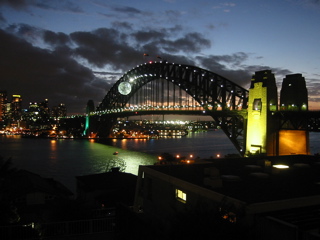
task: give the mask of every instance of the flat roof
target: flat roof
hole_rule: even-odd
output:
[[[203,163],[185,164],[156,165],[148,167],[160,172],[185,181],[214,191],[250,204],[267,202],[283,200],[295,198],[301,198],[315,196],[319,196],[320,190],[320,161],[317,157],[292,155],[292,156],[275,157],[215,159],[204,161]],[[204,183],[205,178],[213,178],[218,176],[210,176],[210,173],[215,173],[215,171],[209,171],[217,168],[220,172],[218,177],[222,179],[222,187],[212,187]],[[288,166],[285,168],[276,168],[275,165]]]

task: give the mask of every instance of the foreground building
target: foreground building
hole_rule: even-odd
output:
[[[139,218],[153,226],[157,235],[161,234],[168,239],[179,236],[199,236],[204,232],[226,239],[259,239],[263,240],[272,239],[320,239],[319,231],[320,223],[320,162],[310,156],[286,156],[284,157],[271,157],[260,159],[251,158],[215,160],[203,164],[183,165],[140,166],[134,206],[134,211]]]
[[[85,203],[85,204],[93,209],[102,209],[104,208],[115,209],[117,203],[120,202],[125,204],[129,206],[132,206],[134,198],[134,193],[136,184],[137,176],[129,173],[122,172],[117,168],[112,168],[110,172],[81,176],[76,176],[77,184],[77,199]]]

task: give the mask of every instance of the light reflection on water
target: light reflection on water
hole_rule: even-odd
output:
[[[175,155],[186,156],[192,154],[196,157],[207,158],[219,154],[223,156],[230,153],[236,153],[235,149],[221,130],[217,131],[198,133],[191,133],[186,137],[178,138],[156,139],[147,140],[143,139],[137,140],[112,140],[106,143],[101,143],[91,140],[66,140],[60,139],[56,140],[44,139],[27,139],[16,136],[0,136],[0,155],[5,159],[12,157],[14,166],[20,169],[25,169],[35,173],[39,174],[43,177],[53,178],[63,183],[71,190],[75,193],[76,176],[79,176],[104,172],[110,160],[120,158],[126,162],[126,172],[137,175],[139,165],[150,165],[157,161],[157,156],[162,153],[167,152]],[[310,148],[311,154],[320,153],[320,133],[310,133]],[[115,156],[113,152],[120,152]]]
[[[56,140],[44,139],[27,139],[16,136],[0,136],[0,154],[5,159],[12,157],[14,166],[19,169],[25,169],[38,174],[44,177],[53,178],[63,183],[71,190],[75,193],[76,176],[86,175],[105,172],[109,161],[113,159],[123,159],[126,163],[126,172],[137,175],[139,165],[147,165],[154,164],[156,157],[145,153],[135,152],[87,140],[66,140],[60,139]],[[114,155],[113,152],[119,152],[119,155]]]
[[[158,155],[165,152],[175,155],[178,154],[185,156],[192,154],[196,157],[198,156],[201,158],[208,158],[212,156],[216,156],[218,153],[222,156],[232,153],[237,153],[237,151],[233,145],[223,132],[221,129],[217,131],[202,132],[194,133],[190,133],[184,137],[165,138],[145,140],[146,139],[135,139],[129,140],[125,139],[121,140],[116,140],[112,141],[112,145],[120,148],[143,152],[154,155]]]

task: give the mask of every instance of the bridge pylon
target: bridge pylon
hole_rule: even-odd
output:
[[[288,75],[283,80],[280,99],[280,111],[278,111],[278,97],[276,84],[274,74],[269,70],[255,72],[251,80],[251,85],[249,90],[247,122],[246,139],[246,155],[257,154],[264,154],[269,156],[292,155],[300,154],[305,155],[309,155],[309,134],[307,130],[306,121],[300,120],[303,118],[303,112],[308,110],[308,95],[305,80],[301,74],[294,74]],[[287,115],[293,115],[291,117],[284,119]],[[302,117],[298,117],[300,114]]]
[[[279,131],[279,140],[278,155],[290,155],[297,154],[308,155],[310,154],[309,145],[309,132],[305,129],[307,128],[306,123],[302,124],[296,124],[299,120],[301,123],[300,117],[294,117],[288,121],[281,124]],[[297,113],[301,115],[308,110],[308,92],[306,87],[306,83],[304,77],[300,74],[290,74],[283,79],[281,92],[280,93],[280,109],[282,113]]]
[[[249,91],[248,106],[247,128],[246,137],[246,154],[263,154],[271,156],[276,156],[278,151],[277,148],[278,142],[277,129],[278,123],[276,117],[273,116],[273,112],[278,110],[278,97],[276,83],[274,75],[270,70],[257,71],[252,77]]]

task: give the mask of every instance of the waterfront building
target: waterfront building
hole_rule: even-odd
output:
[[[30,172],[26,170],[19,170],[14,172],[4,179],[1,186],[2,188],[0,195],[0,200],[7,202],[11,202],[20,208],[24,209],[31,206],[35,206],[40,207],[47,204],[54,204],[55,201],[62,200],[67,200],[72,198],[72,192],[61,183],[50,178],[45,178],[37,174]]]
[[[199,164],[140,166],[138,176],[135,200],[133,209],[138,219],[151,227],[155,236],[172,237],[177,230],[181,238],[205,233],[217,234],[226,239],[258,239],[263,240],[306,239],[319,239],[320,211],[319,179],[320,169],[320,160],[310,156],[286,156],[283,157],[247,158],[233,159],[218,159]]]
[[[50,117],[50,111],[48,103],[48,99],[45,99],[45,100],[39,103],[39,107],[40,111],[41,119],[46,120],[48,120]]]
[[[104,209],[111,209],[114,211],[116,207],[116,204],[120,202],[129,206],[133,205],[134,196],[136,184],[137,176],[130,173],[120,172],[118,167],[114,167],[108,172],[97,174],[81,176],[76,176],[77,184],[77,199],[82,202],[87,206],[94,210],[103,212]]]
[[[7,92],[5,91],[0,91],[0,128],[4,123],[5,118],[6,114],[6,110],[7,98]]]
[[[11,108],[10,107],[11,118],[13,121],[17,121],[21,120],[22,112],[22,100],[21,95],[12,95]]]
[[[62,117],[66,117],[67,115],[67,109],[65,105],[66,104],[60,103],[58,106],[54,106],[51,111],[51,117],[58,118]]]

